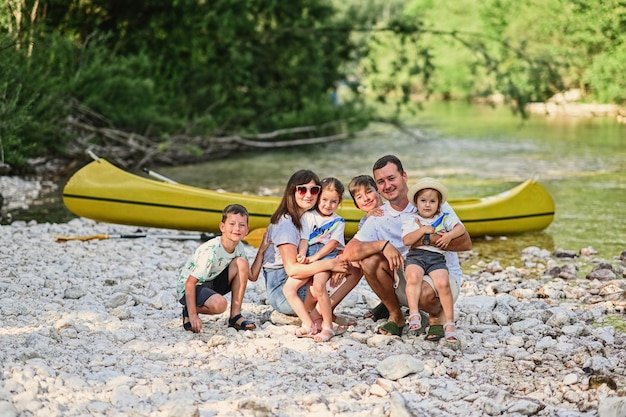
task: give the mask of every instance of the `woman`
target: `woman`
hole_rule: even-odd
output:
[[[324,259],[308,264],[297,262],[297,251],[301,236],[302,225],[301,220],[302,215],[315,206],[321,189],[319,177],[313,172],[309,170],[301,170],[294,173],[287,183],[282,200],[270,220],[269,240],[271,244],[265,253],[258,252],[257,256],[262,256],[264,260],[263,268],[267,292],[268,300],[271,306],[280,313],[291,315],[297,314],[293,307],[288,302],[283,292],[284,285],[288,277],[308,281],[298,291],[298,297],[302,300],[302,304],[294,303],[295,308],[311,313],[309,322],[303,322],[302,327],[295,333],[299,336],[312,336],[321,330],[321,315],[315,309],[316,301],[308,289],[312,282],[312,276],[323,271],[331,271],[347,278],[331,297],[331,305],[333,309],[340,302],[359,281],[361,275],[353,274],[354,268],[340,256],[330,259]]]

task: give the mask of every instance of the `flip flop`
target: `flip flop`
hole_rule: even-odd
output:
[[[434,342],[438,341],[444,337],[444,326],[439,324],[435,325],[430,325],[425,340],[429,341]]]
[[[370,318],[375,321],[377,321],[381,319],[385,319],[389,317],[389,312],[385,305],[381,302],[376,306],[366,313],[364,314],[364,318],[366,319]]]
[[[378,327],[378,332],[379,334],[401,336],[404,326],[398,326],[395,322],[391,321],[390,321]],[[385,332],[387,333],[382,333],[381,331]]]

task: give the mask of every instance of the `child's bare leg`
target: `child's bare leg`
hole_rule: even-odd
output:
[[[409,335],[415,335],[419,333],[422,327],[421,316],[419,310],[419,299],[420,301],[424,271],[420,266],[413,264],[406,266],[406,293],[409,310]]]
[[[199,314],[214,315],[223,313],[227,309],[228,305],[228,301],[225,297],[221,295],[216,293],[209,297],[202,306],[198,306],[197,311]]]
[[[411,313],[415,312],[419,310],[419,298],[421,295],[421,286],[424,274],[424,270],[420,267],[416,265],[412,264],[406,266],[405,272],[406,280],[406,293],[408,306]]]
[[[424,271],[419,265],[412,264],[407,266],[405,271],[406,279],[406,293],[409,310],[409,331],[414,330],[419,330],[421,327],[421,317],[419,313],[419,300],[421,296],[422,280],[423,282]]]
[[[330,277],[330,272],[322,272],[315,275],[313,279],[313,285],[317,299],[317,304],[322,317],[322,327],[332,328],[332,310],[330,298],[328,294],[326,285]]]
[[[444,327],[446,340],[455,341],[456,337],[454,315],[454,303],[450,288],[448,271],[444,269],[431,271],[430,275],[438,292],[443,312],[445,316],[445,322]]]
[[[251,321],[246,320],[241,314],[242,305],[247,283],[250,273],[250,267],[247,259],[241,257],[237,257],[230,263],[228,272],[229,282],[231,289],[231,304],[229,326],[237,329],[238,330],[251,330],[256,328],[256,324]]]
[[[307,312],[311,312],[315,310],[315,307],[317,303],[317,298],[313,284],[313,279],[310,279],[307,283],[307,291],[305,296],[304,305]],[[313,316],[312,319],[315,323],[315,319]]]
[[[302,323],[302,328],[297,330],[296,334],[303,333],[309,333],[313,327],[313,322],[308,311],[305,306],[304,302],[300,298],[297,293],[299,288],[308,283],[309,280],[302,280],[291,278],[287,278],[283,287],[283,292],[289,304],[300,319]]]
[[[317,306],[322,317],[322,325],[320,330],[314,337],[315,342],[327,342],[335,335],[333,327],[332,310],[330,298],[327,291],[327,283],[330,278],[330,272],[322,272],[315,275],[313,279],[313,284],[316,296],[317,296]]]
[[[431,271],[430,275],[438,292],[441,305],[445,316],[446,322],[454,322],[454,307],[453,298],[451,293],[448,274],[447,270],[442,269],[440,270]]]
[[[358,284],[362,277],[362,272],[360,268],[350,265],[348,274],[346,276],[344,281],[340,285],[332,294],[330,297],[331,310],[333,311],[337,306],[347,295]],[[318,307],[310,313],[315,323],[318,323],[322,318],[321,312],[320,312]]]
[[[230,263],[228,272],[232,295],[231,296],[231,303],[230,318],[234,317],[241,313],[242,305],[247,283],[249,277],[250,269],[247,259],[240,257],[236,258]]]

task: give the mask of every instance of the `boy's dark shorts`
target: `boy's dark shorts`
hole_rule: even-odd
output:
[[[207,300],[212,296],[216,294],[224,295],[231,292],[231,286],[229,282],[228,271],[228,266],[214,279],[210,281],[206,281],[202,284],[196,286],[196,304],[198,307],[204,305]],[[185,295],[178,301],[184,306],[186,306],[186,297]]]

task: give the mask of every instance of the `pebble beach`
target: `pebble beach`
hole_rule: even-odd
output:
[[[0,416],[205,416],[389,416],[393,417],[428,416],[579,416],[626,417],[626,335],[623,331],[626,305],[626,253],[600,260],[591,248],[551,253],[539,247],[527,247],[519,254],[524,267],[511,267],[497,262],[481,263],[480,254],[462,253],[462,263],[472,262],[472,273],[466,274],[455,310],[459,343],[430,342],[421,337],[376,335],[378,323],[362,317],[378,300],[363,280],[336,310],[340,318],[357,321],[325,344],[293,336],[298,320],[275,313],[267,306],[263,278],[248,285],[242,313],[257,323],[257,330],[243,332],[227,327],[227,314],[202,317],[204,326],[199,335],[184,331],[174,288],[182,263],[201,241],[190,239],[168,239],[161,235],[181,235],[177,231],[143,228],[142,232],[160,238],[72,240],[59,243],[56,238],[100,234],[133,234],[137,228],[76,219],[60,224],[17,221],[0,227],[0,344]],[[248,246],[250,260],[257,251]]]
[[[361,317],[378,300],[363,280],[337,309],[338,315],[358,322],[327,343],[293,337],[297,323],[291,318],[273,313],[267,302],[262,278],[248,287],[242,311],[260,326],[254,331],[240,332],[227,327],[227,315],[203,317],[204,329],[199,335],[184,331],[174,289],[180,266],[200,241],[159,238],[115,239],[57,242],[55,236],[85,236],[100,233],[132,233],[136,229],[76,219],[64,224],[14,223],[0,227],[2,274],[0,281],[1,341],[0,416],[156,415],[161,416],[469,416],[498,415],[573,416],[624,416],[626,397],[621,396],[626,380],[626,335],[605,322],[608,315],[626,306],[623,259],[602,263],[586,277],[576,277],[578,258],[559,258],[539,248],[526,248],[522,255],[528,268],[505,268],[494,261],[466,277],[456,307],[460,343],[428,342],[420,338],[377,336],[377,323]],[[541,278],[527,279],[524,273],[538,268],[546,272]],[[147,234],[178,234],[172,231],[148,229]],[[256,250],[249,246],[250,258]]]

